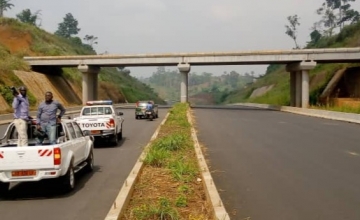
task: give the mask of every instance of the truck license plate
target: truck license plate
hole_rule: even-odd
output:
[[[12,171],[12,175],[13,177],[28,176],[35,176],[36,174],[36,170],[23,170],[19,171]]]
[[[91,134],[100,134],[100,131],[98,130],[93,130],[92,129]]]

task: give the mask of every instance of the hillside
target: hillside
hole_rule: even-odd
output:
[[[49,56],[62,55],[85,55],[96,54],[96,52],[88,45],[82,43],[80,38],[65,39],[54,35],[34,26],[22,23],[14,19],[8,18],[0,18],[0,113],[11,112],[12,93],[6,88],[9,86],[18,86],[25,85],[28,89],[29,100],[32,109],[36,108],[38,103],[43,100],[45,91],[53,91],[55,99],[59,100],[66,106],[81,105],[82,92],[81,77],[81,73],[75,68],[64,68],[60,71],[45,75],[40,73],[32,72],[30,67],[21,58],[25,56],[38,56],[45,55]],[[125,69],[109,68],[102,68],[99,74],[98,99],[112,99],[115,103],[130,102],[135,102],[140,99],[152,99],[159,103],[165,102],[149,87],[130,75],[129,71]]]
[[[358,90],[360,83],[360,63],[354,64],[318,64],[315,69],[311,70],[309,75],[310,79],[310,105],[313,107],[321,107],[335,110],[356,112],[360,112],[360,93]],[[228,94],[223,103],[249,102],[288,106],[290,103],[290,74],[285,71],[285,65],[269,65],[266,74],[262,76],[254,83],[247,87],[238,89]],[[322,37],[315,42],[310,41],[305,48],[326,48],[349,47],[360,47],[360,22],[357,23],[344,27],[341,32],[330,37]],[[331,88],[331,91],[325,91],[326,87]],[[335,80],[336,76],[339,78]]]
[[[219,104],[223,102],[225,95],[237,88],[246,86],[246,85],[254,80],[254,77],[247,73],[243,75],[231,70],[230,74],[226,72],[219,76],[213,76],[212,73],[208,73],[204,72],[200,74],[196,73],[190,73],[188,80],[189,81],[188,86],[189,102],[193,104]],[[165,67],[158,67],[157,71],[150,77],[139,79],[143,82],[147,84],[151,87],[164,99],[170,102],[179,101],[180,95],[180,89],[181,75],[176,71],[165,70]]]

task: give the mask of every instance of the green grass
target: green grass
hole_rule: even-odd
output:
[[[157,204],[144,204],[140,206],[133,209],[132,212],[134,218],[140,220],[156,219],[163,220],[177,220],[179,219],[179,215],[175,208],[174,208],[172,203],[168,198],[162,197],[160,199],[159,197]]]
[[[36,55],[47,56],[70,55],[89,55],[96,54],[96,52],[87,46],[74,39],[76,38],[68,39],[62,38],[37,27],[28,24],[22,23],[12,18],[0,18],[0,26],[6,27],[13,34],[20,38],[23,36],[31,36],[31,40],[29,49],[24,49],[11,54],[10,50],[7,45],[0,45],[0,75],[2,80],[0,82],[0,93],[9,104],[11,99],[6,95],[6,91],[4,88],[7,86],[16,86],[23,85],[21,81],[13,72],[13,70],[17,70],[30,71],[30,67],[23,59],[24,56]],[[149,87],[130,75],[116,70],[116,68],[102,68],[99,75],[99,81],[106,83],[108,89],[116,89],[118,93],[122,94],[128,102],[133,103],[139,100],[153,100],[160,105],[166,103]],[[80,72],[75,68],[63,68],[63,77],[80,87],[82,86],[82,77]],[[29,97],[31,107],[35,104],[34,98],[30,93]]]
[[[312,106],[309,108],[324,110],[335,111],[339,112],[352,113],[360,114],[360,107],[356,107],[348,106],[344,105],[346,106]]]
[[[290,104],[290,92],[289,81],[290,79],[289,74],[285,69],[285,65],[269,65],[267,73],[251,85],[246,88],[242,88],[232,92],[227,96],[224,102],[226,104],[240,102],[248,102],[286,106]],[[347,26],[338,34],[331,37],[323,37],[316,45],[309,44],[307,48],[326,48],[349,47],[360,47],[360,22],[356,23],[356,24]],[[311,105],[318,106],[318,99],[333,75],[339,70],[345,68],[357,66],[360,66],[358,63],[348,64],[341,63],[339,64],[319,64],[309,73],[310,81],[319,74],[325,74],[325,77],[315,85],[310,88],[309,100]],[[274,85],[274,87],[268,92],[258,97],[250,99],[250,96],[254,90],[268,85]],[[358,112],[357,109],[346,107],[322,107],[322,109],[347,112]]]
[[[168,117],[164,125],[162,125],[157,139],[152,142],[147,150],[146,156],[143,161],[145,166],[144,170],[147,166],[158,169],[162,169],[161,175],[168,175],[169,178],[178,183],[174,183],[177,187],[171,197],[165,195],[154,201],[154,198],[148,198],[143,196],[132,198],[133,203],[127,213],[127,219],[184,219],[184,216],[181,217],[180,210],[189,207],[189,197],[195,192],[192,184],[196,183],[196,177],[200,176],[200,171],[198,167],[196,158],[193,147],[193,142],[190,134],[191,128],[187,118],[187,112],[190,106],[186,103],[177,103],[170,109]],[[150,187],[147,184],[151,185],[156,183],[143,182],[138,186],[134,186],[140,193]],[[186,212],[186,218],[188,219],[191,213]],[[194,216],[190,219],[196,219]],[[156,179],[156,182],[161,180]]]

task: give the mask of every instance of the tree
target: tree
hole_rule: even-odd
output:
[[[288,16],[287,19],[289,21],[290,25],[285,25],[286,31],[285,33],[294,40],[295,44],[295,49],[299,49],[300,48],[296,41],[297,37],[297,26],[299,26],[300,25],[299,20],[300,18],[296,14],[292,16]]]
[[[40,15],[40,10],[36,11],[33,15],[30,9],[26,9],[24,10],[15,16],[21,21],[21,22],[30,24],[35,26],[39,26],[42,24],[37,25],[36,22],[37,20],[41,20],[39,16]]]
[[[325,1],[320,8],[316,11],[318,15],[322,15],[322,20],[321,20],[328,29],[326,32],[330,35],[333,33],[333,28],[334,30],[337,26],[341,30],[344,26],[346,22],[355,23],[353,22],[359,21],[360,17],[359,12],[352,9],[351,8],[350,2],[354,2],[356,0],[325,0]]]
[[[319,22],[315,22],[313,25],[313,27],[309,30],[311,30],[310,37],[311,41],[309,42],[308,43],[308,47],[312,47],[317,44],[318,41],[320,40],[322,36],[321,31],[321,27]]]
[[[98,38],[92,35],[84,35],[86,36],[82,39],[88,42],[88,46],[89,44],[92,48],[93,44],[97,44],[98,42],[96,41]]]
[[[332,36],[333,33],[335,28],[337,27],[337,17],[333,9],[330,7],[325,3],[323,3],[322,7],[318,9],[316,11],[318,15],[322,15],[322,19],[320,21],[320,25],[321,23],[328,29],[324,30],[324,34],[328,36]]]
[[[80,30],[78,27],[78,22],[73,16],[71,13],[69,13],[64,17],[63,22],[58,24],[58,30],[54,34],[65,38],[69,38],[73,35],[77,35]]]
[[[9,2],[12,0],[0,0],[0,17],[3,17],[4,13],[4,11],[8,11],[6,10],[11,9],[14,5],[11,3]]]

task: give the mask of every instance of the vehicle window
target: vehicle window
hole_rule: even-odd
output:
[[[84,109],[82,113],[82,115],[97,115],[112,114],[113,112],[111,108],[112,107],[92,107],[90,108],[91,107]]]
[[[112,109],[109,107],[105,107],[105,114],[112,114]]]
[[[83,137],[83,134],[80,128],[77,123],[73,122],[73,126],[75,131],[76,136],[79,138],[79,137]]]
[[[89,108],[85,108],[83,111],[82,115],[90,115],[90,109]]]
[[[92,109],[91,107],[91,115],[98,115],[98,108],[97,107],[93,107]]]
[[[142,102],[138,104],[140,105],[138,106],[142,107],[146,107],[147,103],[146,102]]]
[[[72,139],[75,139],[76,137],[75,131],[73,127],[71,122],[67,122],[69,123],[66,123],[66,127],[67,127],[70,134],[69,134]]]
[[[103,115],[104,113],[104,107],[98,107],[98,113],[99,115]]]

